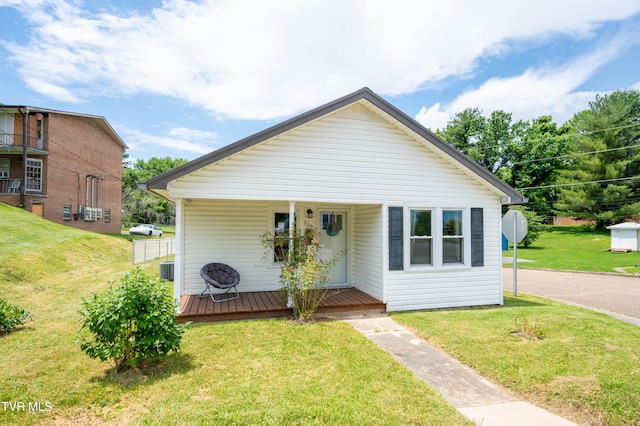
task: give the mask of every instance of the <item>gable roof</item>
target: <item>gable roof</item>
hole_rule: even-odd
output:
[[[169,182],[196,171],[204,167],[224,159],[246,149],[350,105],[365,100],[383,112],[400,127],[404,127],[430,143],[447,156],[460,164],[507,196],[510,203],[525,203],[527,198],[447,142],[440,138],[366,87],[357,91],[292,118],[281,123],[191,161],[169,171],[154,177],[138,185],[142,189],[160,196],[166,199]]]

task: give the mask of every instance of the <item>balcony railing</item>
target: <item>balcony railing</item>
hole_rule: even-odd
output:
[[[0,194],[20,194],[20,188],[22,184],[22,180],[13,178],[0,178]]]
[[[24,142],[23,134],[12,134],[0,133],[0,148],[5,147],[22,147]],[[27,147],[39,149],[43,148],[43,140],[33,136],[27,136]]]

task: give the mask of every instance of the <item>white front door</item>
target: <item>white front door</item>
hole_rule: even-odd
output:
[[[349,285],[348,274],[348,254],[346,250],[348,246],[348,220],[347,211],[329,210],[321,210],[319,216],[319,238],[321,249],[319,255],[322,260],[329,260],[342,253],[344,253],[338,262],[332,268],[328,285],[332,287],[343,287]]]

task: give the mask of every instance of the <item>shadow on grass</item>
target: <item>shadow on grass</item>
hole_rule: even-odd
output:
[[[111,385],[115,384],[122,388],[133,389],[141,385],[151,384],[155,382],[177,374],[183,374],[195,368],[192,356],[181,352],[175,352],[163,357],[143,361],[135,367],[117,373],[115,366],[106,370],[104,375],[92,378],[91,381],[102,385]]]
[[[504,308],[523,307],[546,306],[548,304],[536,301],[524,299],[521,297],[507,296],[506,294],[504,297],[504,305],[500,306],[496,306],[496,308]]]
[[[467,307],[439,308],[441,309],[430,309],[419,311],[402,311],[403,313],[422,312],[454,312],[475,311],[479,311],[502,310],[506,308],[527,307],[546,306],[546,304],[537,301],[527,300],[519,297],[508,296],[504,295],[504,305],[487,305]]]

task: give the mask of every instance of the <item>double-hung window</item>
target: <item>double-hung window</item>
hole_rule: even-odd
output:
[[[433,217],[432,210],[410,210],[410,265],[433,265]]]
[[[443,264],[460,264],[464,263],[464,243],[463,220],[463,210],[442,210],[442,258]]]

